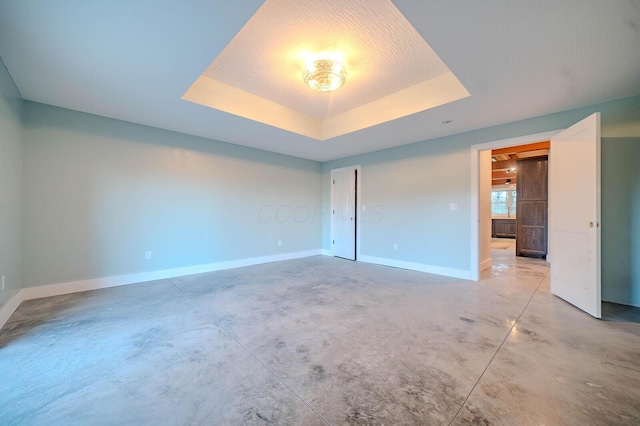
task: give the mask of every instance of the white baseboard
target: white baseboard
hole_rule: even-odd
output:
[[[19,306],[24,300],[23,296],[23,292],[24,291],[20,290],[3,305],[0,308],[0,327],[1,329],[4,325]]]
[[[359,261],[387,266],[424,272],[457,278],[470,279],[470,271],[436,266],[418,263],[402,261],[391,259],[383,258],[361,255],[358,259]]]
[[[331,251],[331,250],[322,249],[321,252],[322,255],[327,256],[333,256],[332,252]]]
[[[490,268],[492,265],[492,258],[487,258],[489,259],[486,259],[480,263],[480,271],[484,271],[486,269]]]
[[[616,301],[606,300],[601,300],[602,303],[610,303],[619,305],[624,306],[628,306],[633,307],[640,308],[640,304],[633,303],[629,302],[630,303],[624,303]]]
[[[33,287],[26,287],[21,290],[23,300],[28,300],[59,295],[98,289],[144,282],[163,279],[235,268],[286,260],[308,257],[322,254],[322,250],[313,250],[287,253],[275,255],[235,260],[178,268],[116,276],[45,285]]]

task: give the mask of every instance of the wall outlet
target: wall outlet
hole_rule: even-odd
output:
[[[1,280],[1,290],[5,290],[5,275],[2,275]]]
[[[145,259],[148,260],[152,259],[152,252],[150,251],[146,251],[145,254]]]
[[[449,206],[449,210],[452,211],[457,211],[458,209],[458,204],[456,203],[450,203]]]
[[[282,240],[278,240],[277,244],[278,242],[278,246],[282,246]]]
[[[398,250],[398,245],[396,244],[393,245],[393,250],[396,251]]]

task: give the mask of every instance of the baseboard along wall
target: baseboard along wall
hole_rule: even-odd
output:
[[[376,264],[404,269],[412,270],[446,276],[464,279],[470,279],[470,271],[452,268],[442,267],[419,263],[403,261],[392,259],[361,255],[358,260],[363,262]]]
[[[0,328],[4,325],[23,301],[73,293],[170,278],[248,266],[320,255],[332,256],[331,251],[318,249],[260,257],[250,258],[171,269],[92,279],[23,288],[0,308]],[[370,256],[361,255],[357,261],[447,276],[464,279],[470,279],[470,271],[451,268],[447,268],[424,264]]]
[[[234,260],[186,267],[100,278],[22,288],[6,303],[0,309],[0,328],[5,324],[23,301],[92,290],[178,277],[182,276],[216,271],[293,259],[322,255],[323,251],[319,249],[304,251],[294,252],[275,255]]]

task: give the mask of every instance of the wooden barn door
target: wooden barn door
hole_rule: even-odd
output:
[[[517,223],[516,256],[540,257],[544,258],[547,254],[548,194],[548,160],[546,156],[532,159],[522,160],[517,161],[518,176],[517,181]]]

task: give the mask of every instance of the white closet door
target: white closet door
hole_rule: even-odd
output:
[[[332,254],[335,256],[355,260],[356,254],[356,175],[356,168],[349,168],[332,170],[331,175],[331,240]]]

